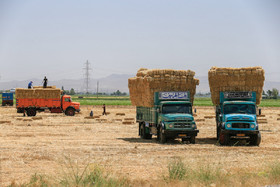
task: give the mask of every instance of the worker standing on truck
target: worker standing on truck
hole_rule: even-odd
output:
[[[33,83],[31,80],[28,85],[28,89],[34,88],[33,87],[32,83]]]
[[[45,75],[45,78],[43,80],[43,88],[47,88],[47,84],[48,80]]]
[[[102,115],[106,115],[106,107],[104,103],[102,107],[103,108],[103,112]]]

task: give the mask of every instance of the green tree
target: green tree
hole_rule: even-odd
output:
[[[270,90],[267,91],[267,96],[270,98],[272,95],[272,91]]]
[[[279,94],[279,92],[275,87],[274,89],[273,87],[272,92],[271,94],[274,99],[277,99]]]
[[[69,93],[69,95],[75,95],[75,92],[73,88],[72,87]]]

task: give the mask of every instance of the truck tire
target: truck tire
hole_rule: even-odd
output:
[[[219,143],[222,145],[228,145],[229,141],[229,135],[228,134],[220,133],[219,139]]]
[[[190,141],[191,144],[195,144],[195,136],[191,136]]]
[[[217,136],[217,140],[219,140],[220,133],[220,129],[217,125],[216,131],[217,130],[216,132]]]
[[[161,126],[160,128],[159,135],[159,139],[160,143],[164,144],[165,142],[166,144],[167,138],[166,140],[166,136],[163,132],[163,128]]]
[[[250,141],[250,145],[255,146],[259,146],[259,145],[261,141],[261,133],[260,132],[256,135],[251,136]]]
[[[34,108],[31,108],[27,109],[27,116],[36,116],[36,109]]]
[[[67,108],[65,112],[66,115],[69,116],[74,116],[75,114],[75,110],[72,108]]]
[[[18,108],[17,111],[17,113],[24,113],[24,109],[20,108]]]
[[[144,123],[143,122],[140,126],[140,135],[142,139],[151,139],[152,137],[152,135],[147,133],[146,134],[145,128],[146,128]]]

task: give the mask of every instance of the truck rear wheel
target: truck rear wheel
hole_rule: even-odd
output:
[[[256,146],[260,146],[259,145],[261,141],[261,136],[260,132],[256,135],[254,135],[250,137],[250,145]]]
[[[191,144],[195,144],[195,136],[191,136],[190,141]]]
[[[144,128],[146,128],[144,123],[143,122],[140,126],[140,135],[142,139],[151,139],[152,137],[152,135],[147,133],[146,134],[146,129]]]
[[[34,108],[31,108],[27,109],[27,116],[36,116],[36,109]]]
[[[67,108],[65,112],[66,115],[69,116],[74,116],[75,114],[75,110],[72,108]]]
[[[163,129],[164,128],[160,127],[159,135],[159,139],[160,143],[166,143],[167,139],[166,140],[166,135],[164,134]]]

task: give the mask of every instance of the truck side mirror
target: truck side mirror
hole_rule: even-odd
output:
[[[194,113],[198,112],[197,111],[196,107],[195,109],[194,107]]]
[[[261,109],[259,109],[259,115],[261,115]]]

